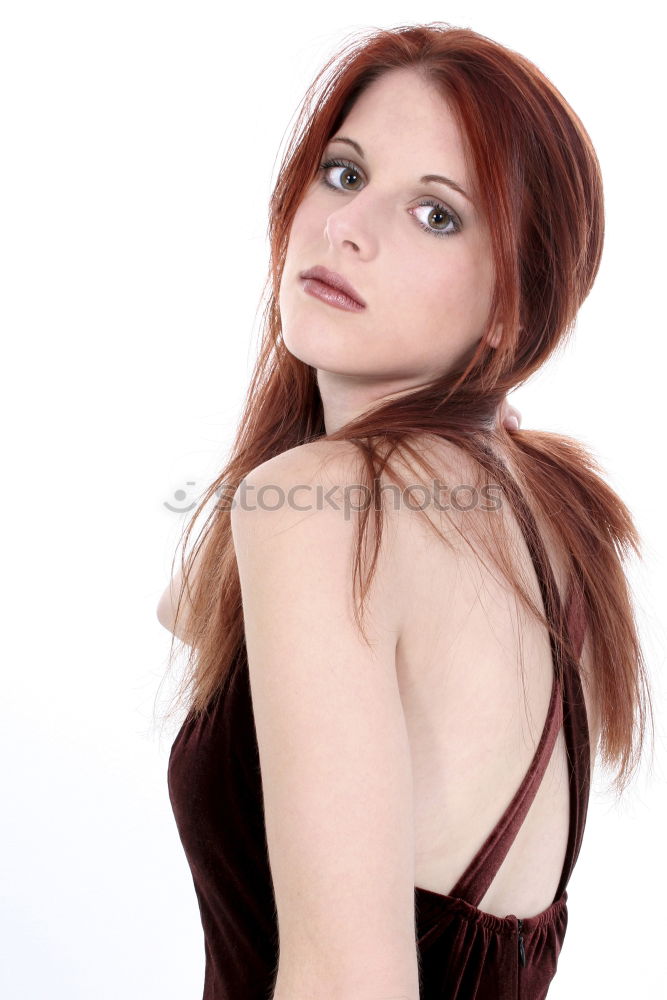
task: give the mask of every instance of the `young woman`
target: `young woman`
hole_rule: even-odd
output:
[[[585,128],[558,91],[529,60],[472,31],[438,23],[372,31],[347,42],[312,83],[270,202],[271,280],[265,337],[231,458],[192,519],[216,496],[202,539],[160,601],[159,619],[191,648],[184,685],[189,710],[169,755],[169,793],[198,898],[206,943],[205,1000],[543,999],[555,972],[567,924],[567,885],[581,846],[594,760],[616,765],[619,793],[637,764],[643,740],[648,687],[622,556],[640,543],[630,513],[578,441],[551,432],[511,429],[504,400],[564,343],[599,268],[604,226],[601,171]]]

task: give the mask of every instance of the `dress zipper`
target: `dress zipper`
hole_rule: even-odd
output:
[[[525,952],[523,934],[522,936],[523,920],[518,918],[518,935],[519,957],[522,966],[525,967],[526,963],[526,959]]]

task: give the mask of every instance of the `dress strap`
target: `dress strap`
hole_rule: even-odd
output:
[[[567,754],[570,795],[570,817],[568,843],[561,877],[555,898],[559,898],[565,890],[579,854],[586,822],[591,782],[591,750],[588,718],[583,689],[578,667],[586,629],[585,601],[579,585],[575,584],[571,588],[568,610],[568,621],[576,662],[573,666],[565,670],[563,694],[564,716],[563,725]]]

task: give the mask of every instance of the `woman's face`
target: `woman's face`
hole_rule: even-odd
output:
[[[481,336],[489,312],[493,287],[493,267],[488,230],[466,195],[444,183],[420,180],[426,174],[441,174],[470,194],[472,185],[464,155],[462,138],[447,103],[411,69],[392,70],[365,88],[336,134],[355,141],[364,153],[335,137],[327,144],[321,161],[347,161],[322,170],[304,193],[291,228],[279,297],[283,338],[288,351],[317,370],[328,433],[381,398],[404,391],[447,372],[471,353]],[[344,276],[367,304],[363,311],[341,311],[308,293],[299,273],[319,264]]]

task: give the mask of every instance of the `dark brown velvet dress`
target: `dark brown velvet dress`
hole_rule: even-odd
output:
[[[561,628],[565,620],[576,659],[564,654],[560,681],[555,640],[550,636],[554,665],[554,682],[545,725],[531,765],[508,808],[451,892],[447,895],[415,887],[415,900],[421,1000],[543,1000],[554,976],[567,925],[567,885],[579,853],[586,819],[590,784],[590,749],[586,708],[577,667],[586,627],[578,591],[571,589],[564,616],[554,577],[533,517],[512,478],[509,485],[526,519],[522,526],[535,567],[547,616]],[[245,650],[235,661],[227,683],[198,722],[188,715],[173,743],[168,766],[168,788],[177,826],[192,874],[204,932],[205,950],[204,1000],[270,1000],[278,965],[278,928],[265,834],[260,766]],[[477,908],[506,855],[536,794],[562,724],[567,748],[570,800],[569,840],[559,885],[551,905],[539,914],[521,919],[513,913],[501,918]]]

